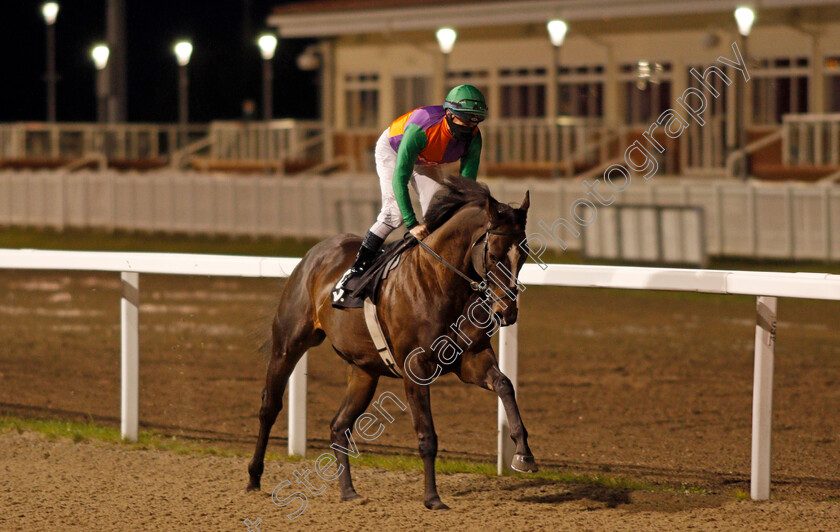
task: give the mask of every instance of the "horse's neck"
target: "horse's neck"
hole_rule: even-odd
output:
[[[433,249],[447,262],[468,276],[471,263],[470,247],[474,233],[478,230],[482,221],[479,209],[469,207],[459,211],[424,241],[427,245]],[[433,264],[441,285],[446,286],[463,281],[460,277],[440,263],[430,254],[424,250],[420,250]]]

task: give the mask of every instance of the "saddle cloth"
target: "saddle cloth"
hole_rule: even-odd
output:
[[[373,303],[377,302],[378,291],[382,281],[388,277],[389,273],[399,265],[401,254],[406,250],[416,245],[417,241],[414,237],[393,242],[387,245],[379,256],[361,276],[351,278],[346,281],[343,295],[337,300],[332,302],[332,306],[339,309],[354,308],[363,308],[365,299],[370,299]]]

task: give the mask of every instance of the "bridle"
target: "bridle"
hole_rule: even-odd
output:
[[[489,282],[487,278],[487,258],[489,242],[488,235],[507,236],[516,236],[522,234],[524,237],[524,230],[520,231],[500,231],[491,229],[489,221],[484,232],[471,244],[470,251],[474,268],[481,281],[474,280],[449,263],[430,247],[421,240],[417,239],[420,246],[432,255],[439,262],[469,283],[471,289],[476,292],[483,293],[489,288]],[[482,240],[484,243],[481,255],[481,271],[475,268],[476,262],[475,252],[479,249],[477,246]]]

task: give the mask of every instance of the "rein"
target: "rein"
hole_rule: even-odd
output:
[[[429,246],[421,240],[417,239],[419,245],[434,257],[438,261],[450,270],[468,282],[472,290],[476,292],[485,292],[489,284],[486,275],[487,252],[488,246],[488,234],[503,236],[517,236],[520,232],[511,232],[497,231],[490,229],[488,222],[488,227],[482,235],[477,239],[473,243],[470,247],[471,251],[480,241],[484,240],[484,249],[482,255],[482,267],[483,273],[478,274],[482,281],[475,281],[445,260]],[[406,235],[414,236],[407,232]]]

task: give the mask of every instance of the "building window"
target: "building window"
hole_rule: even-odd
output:
[[[376,127],[378,123],[378,113],[379,91],[378,85],[379,79],[378,74],[372,73],[365,73],[361,74],[349,74],[345,75],[346,117],[346,128],[369,128]]]
[[[603,100],[605,76],[603,65],[570,67],[562,66],[558,68],[558,116],[568,116],[590,118],[603,118]]]
[[[488,104],[490,103],[489,84],[488,86],[489,74],[487,70],[479,70],[477,71],[451,71],[447,72],[447,81],[445,90],[448,92],[450,89],[458,85],[465,84],[473,85],[482,92]],[[495,110],[489,109],[490,116],[494,116]],[[430,105],[428,103],[424,105]]]
[[[708,105],[704,113],[709,116],[714,117],[723,117],[726,113],[728,97],[728,92],[727,87],[734,83],[739,83],[738,78],[734,77],[726,65],[715,64],[711,65],[691,65],[686,70],[687,87],[695,88],[702,91],[706,97]],[[702,83],[690,74],[692,67],[700,77],[710,66],[714,66],[722,71],[725,76],[730,80],[730,85],[728,85],[724,79],[713,71],[705,78],[707,83],[719,93],[717,97]],[[741,76],[740,72],[736,72],[737,76]]]
[[[523,68],[521,69],[503,69],[499,71],[501,104],[500,117],[504,119],[531,118],[546,118],[546,81],[547,73],[545,68],[539,68],[529,69]]]
[[[624,120],[627,125],[646,125],[657,118],[662,112],[671,107],[672,67],[670,63],[661,63],[642,60],[636,63],[620,65],[620,75],[624,107]]]
[[[826,112],[835,113],[840,113],[840,56],[832,56],[825,59],[825,108]]]
[[[411,76],[407,77],[394,77],[394,116],[400,116],[418,107],[432,105],[431,94],[432,79],[428,77],[418,76]]]
[[[753,99],[753,123],[759,125],[780,123],[783,115],[794,113],[808,113],[809,69],[809,59],[805,57],[776,57],[759,59],[749,74],[754,77],[748,82],[753,85],[752,93]]]

